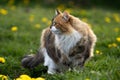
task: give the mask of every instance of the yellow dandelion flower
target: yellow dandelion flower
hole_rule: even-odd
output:
[[[15,1],[16,0],[9,0],[8,3],[9,6],[13,5]]]
[[[0,79],[3,75],[0,74]]]
[[[35,21],[34,20],[34,15],[30,15],[29,20],[31,22]]]
[[[114,13],[113,15],[114,17],[118,17],[120,15],[118,13]]]
[[[99,54],[101,52],[98,50],[96,50],[96,54]]]
[[[17,26],[13,26],[11,29],[12,32],[16,32],[18,30]]]
[[[48,22],[47,20],[47,25],[50,25],[51,23],[50,19]]]
[[[90,80],[90,78],[86,78],[85,80]]]
[[[82,18],[82,21],[87,22],[88,22],[88,19],[86,18]]]
[[[116,39],[119,43],[120,41],[120,37],[117,37]]]
[[[35,24],[35,28],[39,28],[38,29],[42,26],[39,24]]]
[[[116,22],[120,22],[120,18],[118,17],[114,17],[114,18]]]
[[[108,17],[105,17],[105,22],[110,23],[111,21],[112,20]]]
[[[45,17],[43,17],[42,20],[42,22],[47,22],[49,20]]]
[[[9,0],[8,5],[13,5],[15,1],[16,0]]]
[[[5,9],[1,9],[0,12],[2,15],[7,15],[8,13],[9,12]]]
[[[18,78],[14,79],[17,80],[22,80],[24,79]]]
[[[113,48],[114,47],[117,47],[117,44],[116,43],[112,43]]]
[[[3,80],[8,80],[8,77],[4,75],[0,75],[0,78]]]
[[[36,80],[36,78],[32,78],[31,80]]]
[[[108,48],[111,48],[112,46],[112,44],[108,44]]]
[[[57,8],[57,9],[61,10],[65,9],[65,5],[64,4],[60,4]]]
[[[16,10],[16,6],[11,6],[10,10],[11,9],[12,10]]]
[[[0,63],[5,63],[5,59],[2,57],[0,57]]]
[[[82,15],[86,15],[87,11],[83,9],[81,10],[80,11],[81,16]]]
[[[115,28],[114,29],[115,32],[119,32],[120,28],[117,27]]]
[[[96,54],[102,54],[102,52],[98,50],[96,50]]]
[[[43,78],[39,77],[34,80],[46,80]]]
[[[31,80],[31,77],[27,75],[24,74],[20,76],[20,79],[25,80]]]
[[[119,14],[115,13],[114,12],[113,16],[116,22],[120,22]]]
[[[70,13],[72,12],[72,9],[70,8],[65,10]]]

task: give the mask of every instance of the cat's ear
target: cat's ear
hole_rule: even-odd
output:
[[[63,13],[63,17],[66,22],[69,21],[70,17],[69,18],[69,13],[65,11]]]
[[[61,14],[61,11],[57,9],[55,11],[55,15],[57,15]]]

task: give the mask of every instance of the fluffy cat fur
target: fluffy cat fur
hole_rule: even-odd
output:
[[[37,54],[25,56],[22,60],[22,64],[23,66],[28,68],[32,68],[36,66],[40,63],[44,62],[44,66],[46,66],[48,67],[48,71],[46,71],[50,74],[53,74],[57,72],[62,72],[69,69],[69,68],[73,69],[74,68],[78,68],[83,67],[85,62],[88,58],[93,56],[93,53],[95,45],[97,39],[95,34],[94,33],[88,25],[88,24],[82,21],[78,18],[71,15],[67,12],[66,11],[62,13],[61,11],[57,10],[56,9],[56,14],[54,18],[52,19],[52,23],[50,27],[47,28],[42,31],[41,40],[41,44],[39,52]]]

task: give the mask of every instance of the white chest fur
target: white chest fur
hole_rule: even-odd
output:
[[[62,53],[67,54],[69,53],[70,49],[74,47],[79,40],[80,42],[80,40],[82,36],[79,32],[75,31],[74,32],[68,35],[69,34],[63,35],[55,35],[55,41],[56,47],[58,47],[61,51]]]

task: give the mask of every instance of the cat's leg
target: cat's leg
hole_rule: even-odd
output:
[[[78,54],[77,54],[72,57],[71,58],[72,63],[71,63],[70,67],[72,71],[74,71],[78,73],[82,71],[84,67],[84,56],[80,53]]]
[[[95,42],[92,42],[90,49],[90,57],[93,57],[94,56],[94,52]]]
[[[61,62],[64,66],[68,66],[72,63],[71,62],[68,56],[64,54],[61,54],[61,55],[60,64]]]
[[[43,49],[42,49],[44,56],[44,66],[47,66],[48,68],[48,72],[47,70],[48,74],[52,74],[56,73],[57,66],[54,61],[50,58],[45,48]]]
[[[89,34],[90,38],[89,40],[91,41],[89,41],[90,47],[90,57],[93,57],[94,55],[94,49],[97,39],[96,35],[95,35],[92,31],[90,36]]]
[[[57,70],[56,65],[53,61],[48,61],[52,64],[48,65],[48,69],[47,73],[50,74],[54,74],[58,71],[55,70]]]

